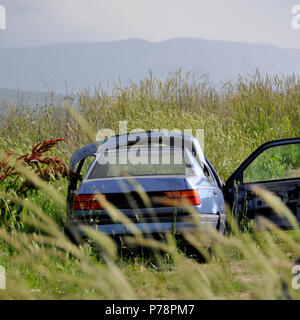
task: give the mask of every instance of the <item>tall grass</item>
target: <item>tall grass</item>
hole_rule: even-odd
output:
[[[300,291],[294,290],[291,285],[293,275],[291,269],[300,252],[298,227],[288,232],[281,231],[267,221],[260,221],[264,231],[254,229],[254,233],[240,233],[228,211],[228,220],[235,232],[225,237],[211,230],[184,235],[209,261],[205,264],[200,264],[184,255],[177,247],[172,235],[164,242],[158,242],[152,239],[145,239],[139,234],[135,234],[128,241],[150,247],[154,253],[158,250],[166,253],[155,260],[138,255],[120,257],[114,242],[104,235],[86,230],[102,253],[99,261],[97,250],[88,242],[76,247],[64,233],[66,182],[57,182],[51,187],[32,176],[33,181],[39,186],[40,192],[25,199],[17,199],[1,190],[0,197],[23,205],[22,222],[33,227],[26,233],[16,229],[8,233],[4,228],[0,229],[0,265],[7,267],[7,290],[0,290],[0,297],[5,299],[34,298],[54,299],[58,298],[105,299],[149,298],[214,299],[224,298],[279,299],[300,298]],[[68,142],[57,149],[54,155],[68,162],[73,152],[94,140],[99,129],[110,128],[118,132],[119,120],[128,120],[128,129],[205,129],[205,152],[224,181],[241,162],[257,147],[268,140],[300,136],[300,82],[296,76],[264,77],[257,72],[245,78],[240,77],[236,83],[227,82],[217,91],[205,77],[198,79],[191,74],[183,75],[179,70],[170,74],[167,80],[162,81],[151,74],[139,83],[116,84],[111,95],[96,87],[94,91],[84,90],[78,92],[77,103],[72,106],[67,103],[58,105],[18,108],[3,104],[0,119],[0,154],[9,150],[24,154],[34,143],[51,138],[65,138]],[[291,218],[288,212],[276,198],[263,190],[255,189],[257,193],[273,206],[274,210]],[[111,216],[122,218],[115,207],[109,206]],[[204,249],[208,242],[213,244],[213,256]]]
[[[243,159],[262,143],[274,139],[299,136],[300,110],[300,80],[295,76],[276,76],[272,77],[262,76],[258,72],[245,78],[240,77],[235,83],[227,82],[218,90],[213,87],[206,78],[197,79],[191,74],[184,75],[179,71],[171,73],[164,82],[151,74],[146,78],[138,83],[116,84],[110,95],[99,88],[92,90],[84,89],[79,92],[75,107],[88,124],[88,128],[81,125],[69,112],[70,108],[66,108],[69,104],[59,103],[59,105],[43,105],[36,107],[27,106],[17,109],[12,106],[3,105],[3,110],[0,117],[0,137],[1,141],[0,150],[10,149],[24,152],[35,143],[55,136],[67,139],[67,144],[61,147],[58,155],[68,162],[71,153],[86,144],[95,140],[97,131],[104,128],[110,128],[118,133],[119,121],[128,120],[128,130],[139,128],[147,130],[152,129],[205,129],[205,152],[225,180]]]

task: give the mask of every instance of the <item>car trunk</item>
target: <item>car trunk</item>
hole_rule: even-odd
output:
[[[187,190],[187,185],[185,176],[148,176],[150,177],[120,178],[109,178],[93,180],[88,180],[83,183],[80,187],[78,191],[79,194],[83,194],[98,193],[105,194],[133,192],[136,191],[136,186],[138,185],[148,192],[168,191],[172,191]]]
[[[105,194],[107,200],[119,209],[125,209],[146,208],[147,206],[141,197],[140,192],[137,191],[137,188],[141,187],[141,190],[147,190],[147,195],[151,202],[150,208],[164,207],[163,201],[158,200],[165,196],[165,192],[176,191],[183,191],[187,190],[187,184],[185,176],[173,177],[167,176],[163,177],[159,176],[154,178],[152,175],[151,177],[135,177],[135,179],[131,178],[113,178],[92,180],[84,183],[78,190],[78,194]]]

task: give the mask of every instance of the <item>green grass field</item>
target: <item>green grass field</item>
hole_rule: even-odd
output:
[[[17,210],[5,210],[6,218],[0,229],[0,264],[6,268],[7,278],[7,290],[0,290],[0,299],[131,299],[300,299],[300,290],[292,289],[292,268],[296,259],[300,257],[300,233],[297,227],[291,231],[281,231],[265,222],[265,228],[272,231],[240,233],[228,215],[234,232],[224,237],[210,231],[186,236],[204,255],[207,241],[213,242],[214,254],[207,257],[208,263],[201,264],[183,254],[177,247],[172,237],[168,238],[166,244],[142,238],[137,234],[130,240],[135,243],[142,242],[154,252],[149,255],[129,253],[120,256],[114,243],[103,235],[89,234],[102,250],[102,258],[98,259],[94,247],[87,243],[79,247],[71,243],[64,233],[66,218],[66,204],[67,180],[50,183],[38,182],[40,190],[24,199],[17,200],[12,190],[7,190],[0,183],[0,200],[19,202],[23,207],[20,221],[16,221]],[[59,105],[26,106],[21,109],[3,103],[0,116],[0,154],[11,151],[21,154],[29,152],[34,144],[50,138],[63,138],[67,140],[48,152],[69,164],[71,155],[79,148],[95,140],[98,129],[109,128],[118,133],[119,121],[128,121],[128,131],[139,128],[144,130],[157,129],[179,130],[190,129],[205,129],[204,152],[225,181],[240,163],[261,144],[270,140],[300,136],[300,80],[294,76],[263,77],[257,72],[246,77],[240,77],[236,83],[227,82],[219,89],[214,88],[205,77],[198,79],[191,74],[184,74],[176,70],[163,82],[152,74],[139,83],[116,84],[111,95],[99,88],[78,91],[78,101],[74,106],[67,101]],[[272,196],[262,190],[256,191],[281,214],[282,208]],[[165,252],[157,255],[158,250]]]

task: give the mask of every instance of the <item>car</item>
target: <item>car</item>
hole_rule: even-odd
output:
[[[299,222],[300,216],[300,138],[271,141],[262,145],[243,162],[224,184],[214,167],[204,153],[198,141],[194,136],[173,132],[149,131],[116,136],[88,145],[74,153],[71,159],[70,169],[80,174],[88,158],[93,159],[79,186],[77,180],[71,181],[68,192],[68,219],[71,232],[78,238],[82,225],[88,225],[97,230],[112,236],[121,236],[132,233],[132,225],[144,234],[158,234],[171,232],[175,228],[178,233],[196,230],[199,223],[204,228],[210,227],[224,234],[226,221],[225,202],[229,205],[237,221],[241,221],[245,217],[250,220],[262,216],[267,217],[280,227],[285,228],[291,227],[286,219],[281,219],[273,212],[272,208],[255,194],[252,187],[258,185],[275,193],[291,210]],[[112,218],[104,203],[112,203],[126,218],[127,223],[121,223]],[[142,194],[147,194],[147,201]]]

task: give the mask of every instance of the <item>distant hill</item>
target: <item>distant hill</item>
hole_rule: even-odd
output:
[[[147,75],[150,68],[158,76],[164,78],[168,72],[182,66],[183,71],[194,71],[198,74],[209,74],[214,82],[224,81],[228,78],[234,79],[237,75],[253,72],[257,66],[261,71],[271,74],[278,73],[295,73],[300,74],[300,50],[294,49],[286,49],[268,45],[205,40],[189,38],[180,38],[157,43],[136,39],[108,42],[64,44],[56,44],[45,47],[0,49],[0,87],[7,88],[39,91],[46,90],[67,93],[74,88],[92,86],[101,82],[103,86],[119,79],[130,79],[136,81]]]
[[[0,109],[3,104],[12,104],[14,107],[19,106],[35,106],[55,104],[56,105],[60,105],[60,103],[64,97],[63,95],[51,92],[28,91],[11,89],[0,88]],[[70,101],[73,97],[68,97]]]

